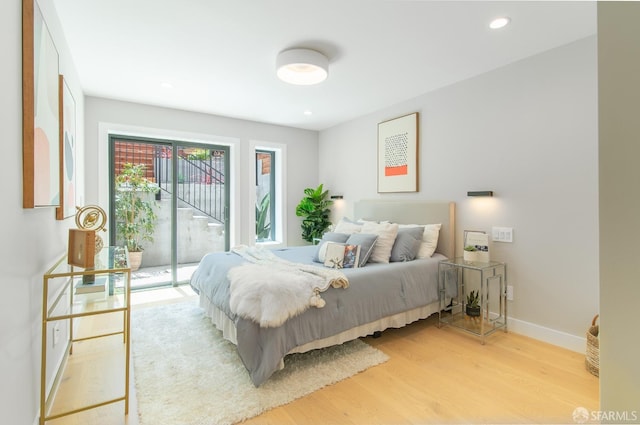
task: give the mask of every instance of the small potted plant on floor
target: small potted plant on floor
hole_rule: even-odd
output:
[[[121,172],[115,179],[115,208],[117,237],[128,247],[131,270],[137,270],[142,262],[143,241],[152,242],[157,218],[154,208],[155,202],[154,196],[159,190],[159,186],[145,176],[145,164],[125,163]]]
[[[481,312],[481,308],[479,302],[479,291],[472,290],[468,295],[467,293],[465,311],[467,315],[472,317],[476,317],[480,316]]]

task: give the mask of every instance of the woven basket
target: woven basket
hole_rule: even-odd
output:
[[[599,327],[596,323],[598,319],[599,315],[597,315],[593,318],[592,323],[587,332],[587,346],[585,362],[586,367],[589,372],[598,377],[599,377]]]

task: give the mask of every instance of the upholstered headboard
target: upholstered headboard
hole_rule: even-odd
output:
[[[442,202],[390,200],[361,200],[354,203],[354,219],[377,220],[387,220],[403,224],[442,224],[436,251],[452,259],[455,255],[455,202]]]

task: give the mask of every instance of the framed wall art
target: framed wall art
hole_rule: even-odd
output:
[[[377,124],[378,126],[378,193],[397,192],[418,192],[418,114],[417,112]]]
[[[56,219],[61,220],[76,215],[76,119],[76,107],[74,98],[63,76],[59,75],[59,84],[60,134],[59,139],[60,161],[60,206],[56,208]]]
[[[463,249],[463,257],[465,261],[488,262],[489,260],[489,239],[487,234],[484,231],[464,230]]]
[[[60,206],[60,200],[59,101],[59,58],[57,50],[36,0],[23,0],[23,204],[24,208]]]

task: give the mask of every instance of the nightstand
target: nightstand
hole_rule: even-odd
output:
[[[506,297],[507,275],[507,267],[506,263],[494,261],[484,262],[477,262],[465,261],[461,256],[452,260],[441,261],[438,268],[439,282],[439,298],[440,302],[439,315],[439,327],[447,325],[456,327],[480,337],[481,343],[485,344],[485,337],[498,329],[507,330],[507,302]],[[478,291],[480,311],[478,316],[467,314],[466,307],[468,294],[472,291]]]

